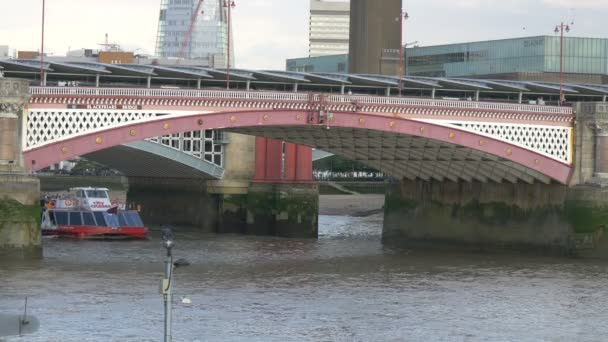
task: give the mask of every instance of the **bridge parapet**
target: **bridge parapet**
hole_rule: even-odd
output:
[[[492,102],[459,101],[432,99],[351,95],[334,95],[303,93],[281,92],[243,91],[213,90],[124,88],[81,88],[59,87],[30,87],[30,93],[36,98],[50,98],[60,96],[83,97],[152,98],[175,99],[257,100],[259,101],[320,103],[325,102],[329,104],[367,105],[371,106],[375,105],[408,107],[428,107],[479,110],[490,111],[502,111],[528,113],[572,115],[572,108]]]

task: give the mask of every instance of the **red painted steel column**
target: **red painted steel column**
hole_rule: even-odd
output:
[[[267,139],[266,168],[266,181],[282,181],[282,170],[283,146],[283,142],[278,140],[272,139]]]
[[[297,145],[297,153],[296,176],[296,181],[313,181],[312,172],[312,148],[305,146]]]
[[[267,138],[261,137],[256,137],[256,141],[255,164],[255,171],[254,180],[259,181],[264,181],[266,178],[266,168]]]
[[[285,148],[285,168],[284,181],[296,181],[297,157],[297,145],[290,143],[286,143]]]

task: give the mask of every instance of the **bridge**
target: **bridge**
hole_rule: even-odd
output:
[[[384,240],[406,242],[449,241],[474,245],[537,246],[569,251],[598,233],[604,202],[597,200],[601,188],[584,186],[592,183],[601,185],[608,167],[603,116],[608,109],[605,103],[579,103],[573,108],[510,103],[364,95],[241,90],[96,87],[50,87],[30,86],[26,113],[20,116],[22,131],[20,143],[23,159],[19,164],[27,171],[33,172],[75,156],[81,156],[100,161],[126,172],[134,189],[145,188],[145,196],[130,190],[131,200],[144,202],[144,216],[153,221],[168,213],[189,219],[188,223],[214,226],[213,231],[288,236],[316,236],[317,189],[312,180],[311,147],[354,159],[381,171],[399,181],[389,185],[385,215]],[[172,196],[180,191],[190,192],[184,201]],[[151,196],[150,188],[156,189],[158,196]],[[167,189],[182,189],[168,194]]]

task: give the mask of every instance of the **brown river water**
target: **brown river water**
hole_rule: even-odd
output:
[[[189,259],[192,266],[175,271],[174,341],[608,341],[608,263],[604,261],[497,254],[436,252],[387,248],[380,243],[382,215],[368,217],[320,216],[320,236],[319,241],[223,235],[203,235],[193,230],[177,229],[175,255]],[[156,229],[149,241],[80,241],[52,238],[44,239],[44,260],[35,263],[0,263],[0,313],[20,313],[25,295],[29,298],[29,312],[40,320],[40,330],[32,335],[9,338],[5,341],[163,341],[163,306],[158,284],[162,276],[164,252]],[[192,304],[181,304],[180,295],[192,299]]]

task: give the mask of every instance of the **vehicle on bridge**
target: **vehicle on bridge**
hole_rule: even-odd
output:
[[[67,236],[81,238],[145,238],[149,229],[144,225],[137,211],[125,210],[124,205],[119,205],[110,201],[107,188],[80,187],[70,189],[70,194],[64,198],[48,201],[42,200],[43,210],[41,225],[42,235]]]

